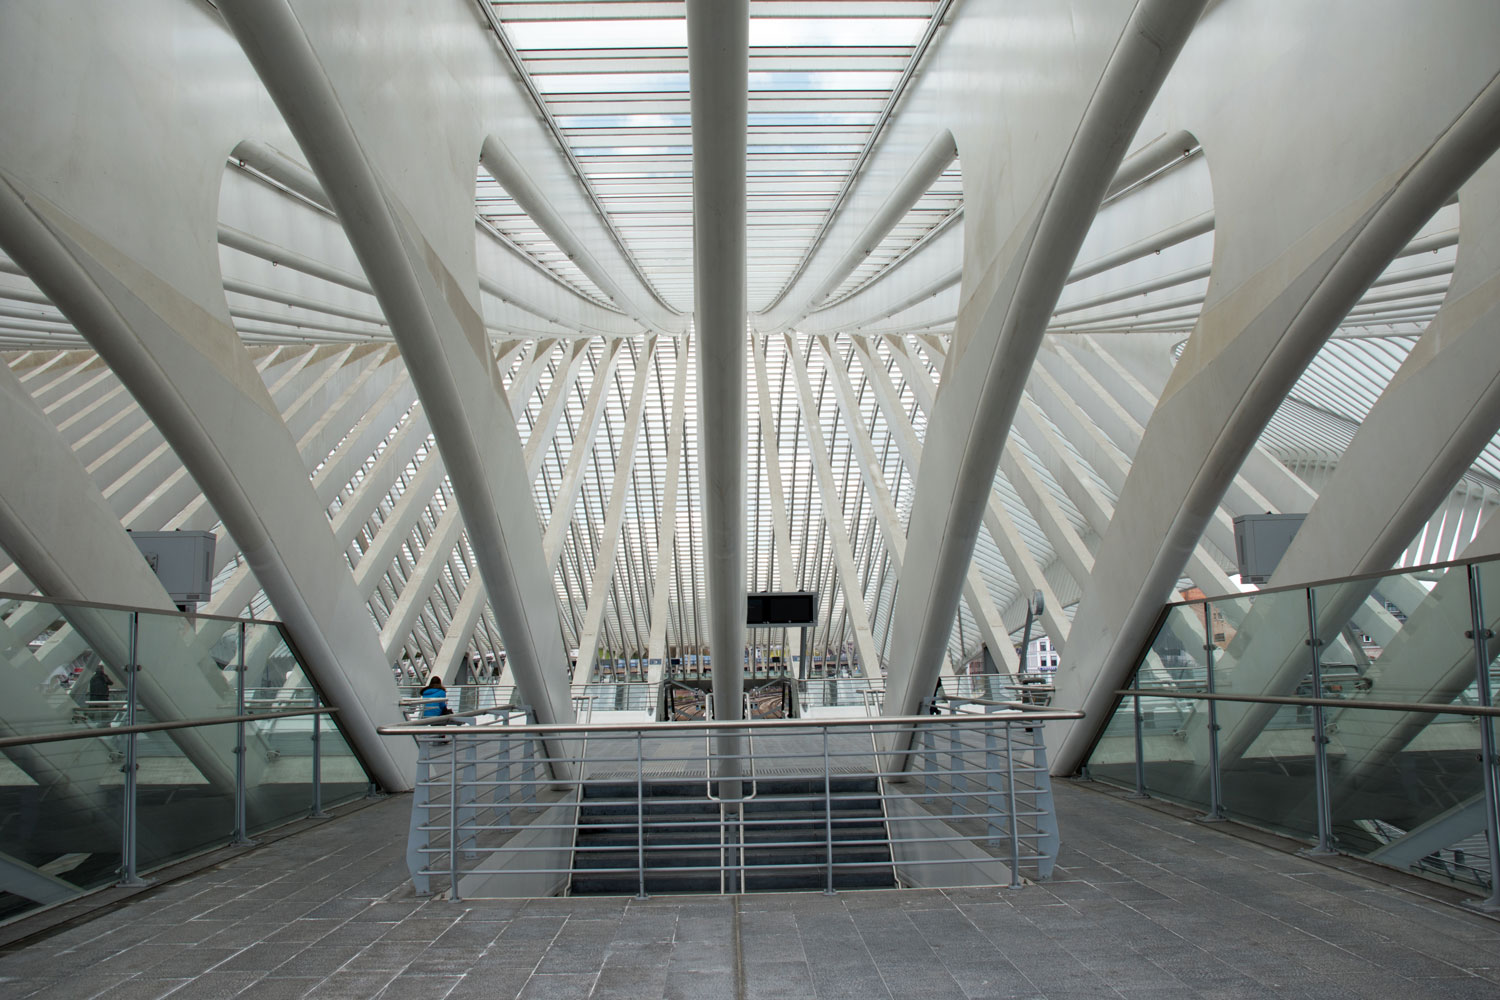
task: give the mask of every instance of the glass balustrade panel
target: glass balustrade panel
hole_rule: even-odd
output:
[[[1364,710],[1353,707],[1334,711],[1330,744],[1334,845],[1341,851],[1471,888],[1489,889],[1489,863],[1485,831],[1483,775],[1479,760],[1479,720],[1473,717]],[[1364,733],[1379,731],[1378,741],[1365,740]]]
[[[1213,647],[1215,690],[1218,694],[1256,696],[1283,691],[1295,692],[1310,667],[1307,639],[1309,626],[1306,590],[1297,589],[1273,592],[1255,592],[1213,600],[1206,628]],[[1284,768],[1305,768],[1312,745],[1309,713],[1292,707],[1228,701],[1215,702],[1223,806],[1228,816],[1289,831],[1279,798],[1291,784],[1300,795],[1302,777],[1289,779]],[[1294,828],[1300,829],[1300,819],[1291,818]],[[1309,768],[1306,779],[1311,789]]]
[[[6,737],[117,726],[126,707],[124,696],[131,627],[131,612],[28,600],[9,599],[0,604],[0,650],[9,674],[0,717]]]
[[[138,870],[145,871],[201,851],[229,843],[234,838],[236,822],[237,727],[231,722],[220,724],[152,732],[138,736]],[[138,615],[137,650],[137,722],[232,719],[238,712],[239,622],[220,619],[144,612]]]
[[[122,842],[125,736],[110,734],[108,725],[98,727],[101,735],[55,743],[7,747],[0,751],[0,847],[10,872],[0,893],[0,922],[42,906],[60,903],[80,893],[112,884],[120,878]]]
[[[124,724],[127,714],[126,684],[131,626],[130,612],[22,599],[0,601],[0,650],[11,678],[0,706],[0,734],[7,738],[100,731],[97,737],[0,748],[0,849],[16,869],[0,896],[0,920],[118,880],[121,861],[125,736],[110,731]]]
[[[1089,778],[1133,789],[1136,783],[1136,744],[1134,698],[1124,696],[1115,708],[1090,755],[1087,767]],[[1124,686],[1133,688],[1136,682],[1133,676]]]
[[[1143,663],[1137,669],[1136,682],[1140,687],[1165,692],[1141,697],[1142,736],[1147,787],[1151,794],[1194,805],[1207,806],[1206,754],[1207,716],[1202,703],[1172,696],[1206,691],[1208,662],[1204,647],[1203,604],[1195,603],[1171,607],[1155,636]],[[1132,744],[1134,739],[1133,706],[1122,704],[1120,713],[1129,715]],[[1133,762],[1125,782],[1134,784]]]
[[[317,702],[313,686],[274,623],[258,623],[245,625],[246,713],[265,717],[246,724],[247,823],[252,832],[267,829],[306,815],[312,803],[314,770],[314,721],[311,715],[286,716],[282,713],[312,709]],[[321,744],[325,729],[333,728],[331,723],[317,725]]]
[[[322,800],[324,807],[365,794],[368,788],[368,776],[339,731],[336,716],[287,715],[283,713],[309,710],[322,704],[312,682],[292,651],[280,626],[275,623],[255,623],[245,625],[247,676],[255,679],[258,685],[247,689],[247,714],[267,716],[247,724],[247,806],[251,832],[270,828],[306,815],[313,801],[314,753],[318,753],[321,772]]]
[[[1361,702],[1394,702],[1436,707],[1474,701],[1475,663],[1466,568],[1399,573],[1314,588],[1321,670],[1321,690],[1313,690],[1310,677],[1301,691],[1348,704],[1324,708],[1336,842],[1342,851],[1393,857],[1409,852],[1412,839],[1399,848],[1389,845],[1413,830],[1423,829],[1482,792],[1482,775],[1477,765],[1478,723],[1460,716],[1359,708]]]

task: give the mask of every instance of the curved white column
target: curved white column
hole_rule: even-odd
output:
[[[1306,68],[1277,78],[1275,102],[1289,117],[1273,134],[1256,127],[1271,95],[1243,93],[1209,104],[1202,87],[1203,73],[1222,73],[1230,39],[1249,28],[1247,10],[1221,6],[1205,19],[1184,58],[1184,72],[1164,92],[1162,121],[1193,127],[1213,168],[1217,223],[1213,277],[1204,311],[1150,421],[1075,620],[1071,668],[1058,678],[1058,698],[1091,714],[1088,723],[1069,726],[1052,766],[1058,774],[1075,770],[1195,544],[1267,421],[1329,334],[1390,261],[1500,142],[1500,92],[1490,48],[1477,40],[1500,32],[1500,10],[1471,8],[1419,25],[1361,10],[1308,9],[1294,43],[1302,54],[1281,64]],[[1342,92],[1367,94],[1354,109],[1298,101],[1310,72],[1322,88],[1337,77]],[[1396,63],[1419,75],[1428,56],[1444,70],[1432,78],[1395,72],[1381,52],[1403,51]],[[1396,121],[1388,112],[1392,103],[1408,108]],[[1290,171],[1301,179],[1294,187],[1281,183]]]
[[[1459,193],[1464,220],[1455,269],[1447,300],[1364,420],[1270,581],[1273,586],[1387,571],[1500,429],[1500,261],[1500,159],[1491,159]],[[1453,689],[1455,669],[1462,677],[1465,622],[1450,636],[1426,620],[1454,616],[1453,603],[1467,600],[1461,573],[1452,575],[1429,594],[1410,582],[1390,581],[1385,596],[1401,603],[1409,618],[1367,676],[1380,687],[1413,698],[1419,690],[1433,697],[1456,697],[1468,681]],[[1279,655],[1261,655],[1235,669],[1236,690],[1276,695],[1292,693],[1307,671],[1306,656],[1300,642],[1287,644]],[[1230,763],[1251,743],[1273,713],[1264,706],[1249,706],[1221,715],[1224,763]],[[1335,635],[1363,606],[1371,587],[1340,589],[1343,600],[1320,599],[1320,625],[1325,636]],[[1268,647],[1270,636],[1285,626],[1263,618],[1255,623],[1253,652]],[[1404,745],[1421,726],[1402,719],[1382,745]],[[1481,553],[1500,536],[1493,530],[1480,530],[1473,553]]]
[[[375,634],[340,558],[296,447],[227,315],[216,247],[218,199],[227,151],[249,130],[284,136],[240,51],[211,11],[149,0],[127,12],[94,12],[83,29],[70,5],[4,9],[0,37],[24,39],[33,58],[0,60],[0,78],[17,98],[0,111],[0,128],[9,138],[0,154],[0,244],[87,338],[147,411],[197,481],[252,566],[329,699],[341,707],[344,728],[377,779],[388,788],[407,788],[412,749],[379,739],[375,726],[398,719],[388,672],[381,670]],[[174,79],[196,77],[204,94],[235,95],[223,101],[179,103]],[[56,141],[58,101],[74,109],[65,141]],[[81,29],[113,56],[101,59],[95,46],[76,44]],[[185,33],[195,40],[191,52],[176,43]],[[167,120],[156,112],[161,106],[175,107]]]
[[[338,213],[386,314],[437,439],[495,613],[505,637],[509,661],[522,695],[544,723],[571,720],[566,667],[552,584],[542,552],[540,527],[525,472],[523,451],[482,329],[472,236],[472,167],[460,173],[449,158],[443,170],[424,169],[419,186],[400,166],[412,153],[410,135],[392,124],[413,106],[377,108],[367,80],[390,71],[373,60],[384,44],[405,45],[396,25],[376,43],[353,52],[340,42],[345,30],[331,11],[274,2],[224,3],[223,13],[302,146]],[[480,124],[450,105],[419,128],[446,130],[442,143],[461,148],[464,131]],[[412,51],[403,71],[420,72],[430,59]],[[477,155],[481,137],[475,134],[471,155]]]
[[[1192,28],[1202,4],[1141,2],[1113,37],[1072,38],[1074,57],[1099,68],[1085,86],[1054,92],[1054,131],[1028,145],[1028,158],[1047,166],[1035,176],[1036,186],[1012,190],[1012,203],[994,212],[1015,211],[1013,218],[966,219],[965,300],[952,341],[962,363],[948,362],[941,392],[933,410],[910,519],[908,551],[921,554],[906,561],[894,611],[886,712],[911,714],[935,681],[993,478],[1030,366],[1089,223],[1155,93]],[[959,137],[966,178],[1001,167],[968,153]]]
[[[0,423],[7,429],[0,437],[0,467],[29,470],[27,475],[0,478],[0,544],[47,596],[174,612],[170,597],[46,415],[33,402],[9,370],[0,367]],[[201,656],[225,633],[223,624],[172,618],[143,619],[137,659],[143,667],[136,677],[140,701],[157,719],[204,718],[222,714],[232,694],[223,679],[200,671]],[[234,732],[230,726],[173,731],[169,736],[215,790],[232,792],[235,786]],[[80,612],[63,615],[80,637],[70,643],[68,659],[87,644],[109,662],[118,682],[127,659],[128,633],[123,614]],[[58,728],[66,728],[70,721],[51,705],[46,714],[28,722],[55,716]],[[254,773],[267,758],[263,752],[246,758]],[[45,677],[33,677],[14,688],[38,685]],[[39,756],[56,756],[44,748]]]

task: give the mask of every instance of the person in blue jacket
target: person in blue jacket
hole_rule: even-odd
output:
[[[422,718],[428,718],[451,714],[447,704],[447,697],[445,688],[440,678],[434,675],[429,677],[419,696],[423,699]]]

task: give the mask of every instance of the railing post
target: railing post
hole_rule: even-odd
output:
[[[235,835],[232,843],[236,846],[251,846],[254,842],[248,837],[246,801],[247,795],[246,761],[247,747],[245,723],[242,717],[236,724],[235,767],[236,774],[235,797]],[[243,621],[237,625],[238,645],[236,669],[236,715],[243,717],[246,712],[245,685],[246,681],[245,648],[245,626]]]
[[[472,859],[477,857],[477,851],[478,799],[479,794],[477,762],[478,752],[478,741],[471,738],[464,747],[460,793],[462,805],[458,815],[458,822],[461,829],[467,826],[469,832],[462,838],[465,857]],[[454,738],[455,767],[458,767],[458,744]]]
[[[509,826],[511,821],[511,810],[516,794],[516,767],[514,759],[514,752],[517,738],[510,735],[504,735],[496,756],[497,797],[496,812],[497,823]],[[506,713],[504,725],[509,725],[509,713]]]
[[[1500,769],[1500,761],[1497,756],[1493,717],[1480,717],[1480,739],[1486,807],[1486,823],[1489,858],[1490,892],[1488,897],[1474,904],[1477,908],[1489,912],[1500,912]],[[1492,681],[1487,644],[1494,634],[1486,627],[1480,576],[1476,565],[1467,566],[1471,611],[1471,636],[1474,643],[1479,702],[1484,707],[1493,706]]]
[[[636,767],[638,886],[637,899],[646,899],[645,870],[644,795],[643,762],[643,729],[636,727]]]
[[[321,788],[321,714],[315,713],[312,717],[313,730],[312,735],[312,804],[309,818],[324,818],[327,814],[323,811]],[[312,688],[312,708],[317,709],[321,708],[321,699],[316,688]]]
[[[125,761],[123,766],[124,782],[122,797],[122,857],[120,886],[133,887],[148,884],[137,875],[137,786],[137,734],[132,732],[127,735]],[[128,618],[128,661],[126,665],[126,726],[136,726],[139,612],[130,612]]]
[[[1310,856],[1334,855],[1338,853],[1333,846],[1330,787],[1327,754],[1328,739],[1326,733],[1323,705],[1312,705],[1316,803],[1318,839],[1316,846],[1301,852]],[[1308,627],[1307,644],[1310,650],[1313,693],[1314,698],[1323,698],[1320,649],[1322,642],[1318,635],[1316,612],[1316,598],[1312,588],[1307,589]]]
[[[921,751],[924,789],[929,801],[931,797],[936,795],[937,789],[936,760],[936,738],[932,725],[927,725],[922,728],[921,737]],[[924,700],[923,705],[925,709],[930,703]]]
[[[834,885],[831,788],[829,741],[829,728],[823,725],[822,734],[823,775],[824,779],[826,871],[825,895],[835,895]]]
[[[414,891],[417,896],[429,896],[431,892],[427,849],[429,845],[426,828],[431,825],[431,740],[427,737],[419,737],[417,741],[418,747],[418,759],[415,784],[413,790],[413,806],[409,823],[407,851],[407,866],[412,878]]]
[[[455,734],[449,741],[449,849],[450,901],[460,901],[460,891],[457,859],[458,843],[458,789],[457,785],[458,765],[458,738]]]
[[[537,792],[536,785],[543,766],[540,762],[541,757],[536,751],[536,738],[528,734],[524,740],[522,774],[526,777],[522,789],[522,800],[532,812],[537,810]],[[527,722],[532,721],[528,715]]]
[[[985,729],[986,761],[986,775],[985,782],[990,791],[987,801],[987,815],[986,823],[988,836],[987,843],[997,847],[1001,841],[1002,833],[998,820],[1003,808],[1004,796],[999,787],[999,762],[998,743],[995,733],[996,719],[991,715]]]
[[[960,799],[968,796],[970,788],[969,778],[966,772],[967,762],[962,741],[962,731],[957,721],[958,713],[954,712],[948,731],[948,740],[950,779],[950,786],[956,813]]]
[[[1019,871],[1020,856],[1019,841],[1019,821],[1017,805],[1014,766],[1014,747],[1011,732],[1011,721],[1005,720],[1005,749],[1007,768],[1007,794],[1010,818],[1011,856],[1011,882],[1009,888],[1015,889],[1023,887]]]
[[[1057,824],[1057,817],[1046,753],[1044,723],[1038,723],[1032,734],[1032,763],[1035,776],[1033,793],[1034,807],[1038,814],[1035,825],[1038,834],[1037,847],[1037,875],[1039,880],[1050,880],[1060,848],[1060,835]]]
[[[1141,707],[1141,695],[1133,695],[1134,734],[1135,748],[1135,791],[1128,797],[1136,799],[1150,799],[1146,786],[1146,776],[1144,756],[1143,717]],[[1133,676],[1133,685],[1139,688],[1139,669]]]
[[[1208,715],[1210,798],[1209,811],[1199,819],[1205,822],[1223,822],[1226,818],[1222,797],[1222,779],[1219,748],[1219,726],[1217,716],[1217,703],[1212,698],[1208,702]],[[1203,605],[1205,636],[1206,689],[1209,694],[1215,693],[1215,680],[1213,656],[1214,650],[1211,614],[1211,606],[1206,600]]]

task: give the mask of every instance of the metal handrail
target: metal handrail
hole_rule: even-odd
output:
[[[506,721],[516,712],[524,714],[530,710],[524,705],[497,705],[492,708],[477,708],[464,712],[450,712],[446,715],[431,715],[425,718],[411,718],[406,722],[407,726],[421,726],[431,729],[442,726],[452,726],[454,720],[463,720],[463,718],[477,718],[481,715],[504,715]],[[517,728],[506,723],[492,723],[489,727],[479,726],[464,726],[462,732],[469,733],[490,730],[512,732]],[[384,736],[389,736],[393,734],[374,730]],[[421,736],[432,736],[430,732],[422,732]]]
[[[1411,577],[1421,573],[1500,562],[1500,555],[1482,556],[1379,571],[1373,571],[1342,577],[1268,587],[1259,587],[1255,590],[1209,596],[1187,600],[1169,602],[1163,605],[1165,614],[1175,607],[1212,604],[1241,599],[1257,599],[1266,595],[1297,591],[1304,591],[1395,577]]]
[[[427,727],[445,725],[456,719],[476,718],[482,716],[525,711],[525,705],[499,705],[486,708],[447,713],[442,715],[407,720],[406,725]],[[505,726],[503,723],[496,727],[511,731],[514,727]],[[383,728],[376,731],[384,735],[400,735],[385,732]],[[471,731],[482,727],[466,727]]]
[[[520,733],[543,734],[597,733],[604,732],[632,733],[641,729],[651,732],[693,731],[707,729],[743,730],[760,729],[868,727],[873,724],[895,727],[910,725],[930,724],[935,716],[923,715],[866,717],[845,719],[835,718],[756,720],[704,720],[648,723],[561,724],[532,724],[524,726],[473,726],[464,728],[464,736],[472,736],[491,732],[508,735]],[[1015,710],[1013,716],[1001,715],[973,716],[975,723],[994,718],[1021,718],[1040,722],[1084,719],[1086,713],[1076,710],[1034,710],[1033,706],[1023,706]],[[414,729],[415,723],[378,727],[377,732],[382,735],[430,735],[426,729]],[[956,721],[966,721],[966,717],[952,716]]]
[[[0,592],[0,601],[18,601],[38,605],[84,608],[127,613],[136,613],[167,618],[181,618],[197,620],[207,620],[261,625],[284,626],[280,620],[229,616],[219,614],[181,611],[175,608],[146,608],[69,598],[7,592]]]
[[[600,870],[633,879],[638,896],[646,895],[648,873],[717,875],[722,891],[739,892],[761,872],[820,872],[825,891],[837,873],[855,873],[887,865],[900,878],[906,866],[969,865],[975,860],[971,851],[932,851],[934,846],[984,840],[1003,849],[987,853],[1010,867],[993,884],[1021,885],[1021,866],[1035,865],[1037,877],[1046,878],[1056,858],[1056,830],[1039,717],[1078,718],[1080,713],[999,711],[982,715],[926,715],[886,719],[804,720],[823,735],[822,747],[797,742],[765,752],[757,739],[754,751],[758,773],[763,752],[773,757],[789,780],[821,780],[822,787],[778,792],[775,800],[789,809],[822,812],[805,825],[820,829],[822,846],[795,856],[749,858],[739,852],[753,839],[757,850],[808,848],[819,839],[778,835],[781,814],[749,815],[738,799],[718,801],[718,816],[646,817],[642,739],[675,737],[679,754],[655,758],[668,781],[682,780],[673,762],[692,761],[699,732],[705,731],[711,759],[714,730],[770,740],[809,728],[786,720],[726,720],[710,724],[569,726],[570,730],[633,747],[634,752],[605,758],[634,771],[634,790],[611,789],[590,801],[603,808],[628,807],[609,824],[636,831],[633,842],[581,845],[566,838],[581,829],[579,818],[564,811],[535,816],[542,788],[557,788],[557,781],[536,769],[536,757],[520,776],[510,769],[512,749],[495,750],[507,735],[537,747],[548,733],[573,749],[563,760],[582,764],[577,740],[565,738],[557,725],[454,729],[452,741],[418,740],[435,770],[417,781],[419,794],[448,795],[414,807],[407,861],[421,892],[429,892],[428,877],[446,876],[455,899],[460,878],[545,875],[554,880]],[[921,772],[892,769],[878,736],[915,728],[950,734],[944,749],[915,750],[927,763]],[[837,803],[873,797],[879,804],[880,833],[848,830],[869,819],[833,814]],[[573,801],[582,801],[588,788],[611,786],[629,778],[615,771],[593,775],[580,766]],[[836,843],[853,848],[890,844],[890,858],[840,858],[831,847]],[[676,859],[660,866],[652,860],[710,846],[718,841],[717,860]],[[876,781],[873,790],[834,790],[830,782],[847,774]],[[833,736],[868,729],[866,748],[834,744]],[[858,758],[856,771],[834,770],[833,758]],[[482,881],[463,886],[464,897],[493,890]],[[892,778],[920,779],[897,793],[886,782]],[[899,814],[889,807],[893,797],[912,804]],[[534,806],[525,816],[512,815],[526,802]],[[478,864],[460,866],[461,856],[480,859]],[[702,801],[714,798],[711,777]],[[478,762],[481,772],[458,774]],[[523,828],[530,836],[512,839]],[[592,746],[582,752],[593,761]]]
[[[78,731],[58,732],[0,738],[0,748],[85,739],[95,739],[107,736],[126,735],[168,730],[184,729],[301,716],[331,714],[340,711],[335,707],[325,707],[219,717],[136,724],[123,726],[94,728]]]
[[[728,804],[748,802],[756,798],[758,794],[758,777],[756,773],[756,759],[754,749],[754,733],[750,731],[747,735],[748,747],[747,755],[751,763],[751,794],[735,799],[728,800]],[[711,748],[712,735],[705,733],[705,757],[706,793],[709,800],[719,803],[722,807],[727,801],[713,793],[712,786],[717,779],[713,777],[712,769],[709,765],[714,758]],[[749,702],[748,695],[744,695],[744,708],[748,709]]]
[[[1165,688],[1127,688],[1116,690],[1115,694],[1127,697],[1142,696],[1211,701],[1219,701],[1297,706],[1312,706],[1410,712],[1438,715],[1460,715],[1482,717],[1500,717],[1500,706],[1492,706],[1384,701],[1360,698],[1324,698],[1259,695],[1243,695],[1223,693],[1187,693]]]
[[[996,707],[1010,709],[1025,709],[1033,706],[1017,701],[1000,701],[960,696],[945,696],[941,698],[928,699],[934,706],[942,704],[953,705],[976,705],[986,707]]]

